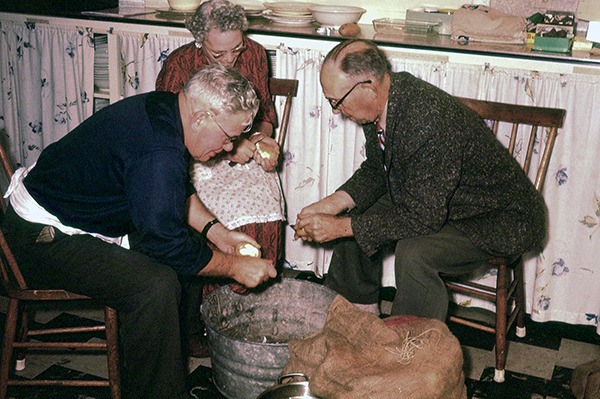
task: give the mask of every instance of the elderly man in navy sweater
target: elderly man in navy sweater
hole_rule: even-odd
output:
[[[118,310],[123,366],[123,398],[158,399],[187,397],[185,386],[186,365],[182,357],[178,310],[181,289],[178,276],[221,276],[231,278],[247,287],[255,287],[277,275],[272,261],[233,255],[235,246],[242,241],[256,242],[244,234],[227,230],[200,203],[188,176],[188,164],[191,159],[206,161],[222,151],[231,151],[234,142],[253,120],[259,102],[249,82],[235,70],[216,65],[203,68],[193,76],[180,94],[153,92],[124,99],[93,115],[59,141],[48,146],[32,168],[17,170],[8,192],[11,206],[2,225],[24,274],[32,286],[60,288],[93,297]],[[137,237],[135,249],[127,249],[125,237],[133,234]],[[206,240],[213,242],[217,249],[211,250]]]

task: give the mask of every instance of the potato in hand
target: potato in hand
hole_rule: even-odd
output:
[[[260,142],[258,143],[256,143],[256,148],[262,158],[269,160],[275,157],[275,154],[273,154],[266,149],[267,148],[262,147]]]
[[[235,251],[237,255],[244,256],[257,257],[257,258],[261,256],[261,253],[259,248],[248,242],[240,242],[236,247]]]

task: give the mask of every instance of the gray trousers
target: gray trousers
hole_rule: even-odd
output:
[[[395,245],[395,270],[396,292],[391,311],[392,315],[405,314],[437,319],[445,322],[448,309],[448,294],[439,273],[458,275],[469,273],[479,267],[493,256],[475,246],[468,237],[450,225],[446,225],[437,233],[400,240]],[[380,255],[369,258],[360,248],[354,239],[341,239],[335,244],[331,261],[325,281],[325,285],[339,293],[351,302],[361,304],[373,304],[378,302],[382,276],[382,264]]]

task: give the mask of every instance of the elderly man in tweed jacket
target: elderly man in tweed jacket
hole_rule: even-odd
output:
[[[382,270],[378,255],[384,246],[395,245],[395,268],[397,292],[391,314],[408,314],[445,320],[448,307],[448,297],[439,273],[462,274],[473,270],[492,257],[518,255],[541,244],[545,236],[546,209],[543,199],[520,167],[477,115],[450,95],[432,85],[404,72],[392,73],[387,56],[370,41],[351,40],[340,43],[325,58],[321,72],[322,91],[335,111],[362,125],[366,139],[366,159],[352,177],[333,194],[301,210],[295,226],[297,238],[321,243],[336,240],[325,284],[362,308],[376,313]]]

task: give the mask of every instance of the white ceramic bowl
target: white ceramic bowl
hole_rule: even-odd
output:
[[[360,7],[353,6],[333,5],[311,5],[309,8],[317,22],[323,26],[338,27],[346,23],[358,22],[359,19],[366,10]]]
[[[198,8],[201,3],[201,0],[168,0],[168,3],[171,9],[177,11],[194,11]]]

